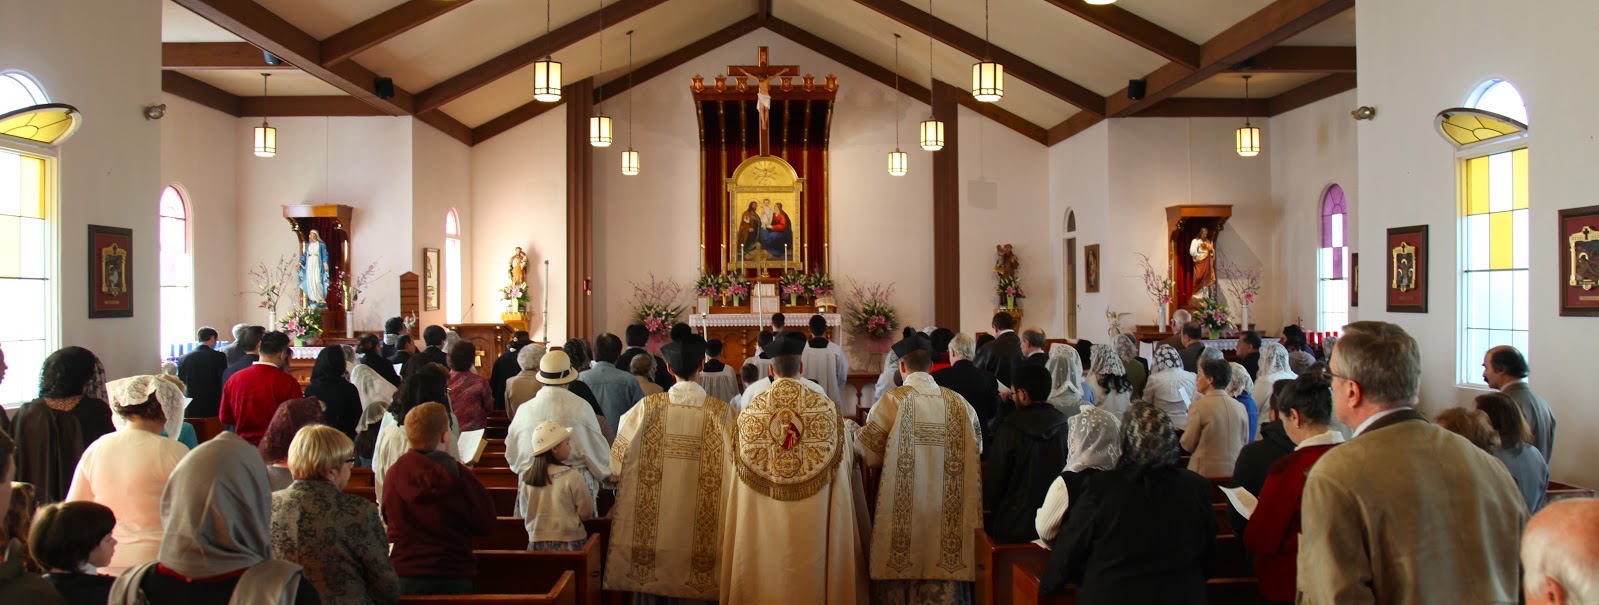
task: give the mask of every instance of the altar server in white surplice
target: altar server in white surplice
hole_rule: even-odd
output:
[[[694,380],[699,383],[708,395],[725,402],[729,401],[740,393],[737,370],[719,361],[724,347],[722,341],[715,339],[704,342],[704,363]]]
[[[856,509],[861,487],[855,480],[854,425],[841,416],[836,404],[793,379],[800,371],[800,355],[805,343],[778,337],[768,346],[778,378],[771,388],[749,402],[738,417],[734,434],[734,476],[723,522],[720,601],[724,605],[799,603],[819,605],[868,604],[863,522]]]
[[[621,417],[616,441],[611,450],[610,474],[619,478],[604,584],[607,590],[635,592],[635,603],[666,602],[668,598],[714,602],[718,598],[722,541],[722,516],[733,477],[731,455],[734,411],[722,400],[708,395],[696,381],[706,354],[706,342],[698,334],[664,346],[660,351],[677,382],[669,391],[647,397]]]
[[[853,400],[845,401],[844,394],[848,372],[848,363],[841,346],[827,339],[826,335],[828,327],[826,320],[820,315],[812,315],[809,324],[809,328],[812,335],[802,356],[804,364],[804,376],[820,384],[824,389],[828,398],[840,404],[845,418],[856,418],[856,406]]]
[[[904,385],[887,392],[872,408],[855,446],[868,466],[883,467],[870,546],[871,602],[878,605],[947,605],[972,603],[976,573],[974,534],[983,525],[979,482],[981,439],[978,417],[972,407],[956,392],[940,387],[927,372],[932,364],[933,345],[927,335],[915,334],[894,344]]]
[[[599,419],[585,400],[567,389],[577,378],[578,372],[571,367],[570,358],[564,351],[548,351],[541,360],[537,379],[544,385],[533,399],[519,406],[509,426],[505,443],[507,460],[511,469],[520,476],[532,466],[534,455],[533,439],[535,430],[541,422],[550,421],[573,430],[570,440],[572,453],[563,463],[567,467],[577,470],[589,486],[591,494],[599,494],[600,483],[610,475],[607,463],[610,447],[600,427]],[[519,489],[516,511],[520,514],[525,509],[522,494]]]
[[[776,341],[788,341],[774,344],[770,341],[762,346],[762,352],[768,356],[768,373],[765,378],[756,381],[747,386],[739,398],[740,404],[736,408],[741,410],[761,394],[769,390],[778,379],[784,377],[778,372],[771,352],[781,350],[792,351],[798,363],[798,368],[793,375],[788,377],[820,395],[828,397],[824,387],[812,380],[803,376],[804,368],[802,357],[805,350],[806,340],[802,335],[796,332],[790,332],[783,335],[777,335]]]

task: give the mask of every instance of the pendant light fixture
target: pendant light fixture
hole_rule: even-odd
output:
[[[562,99],[562,64],[553,60],[552,53],[548,55],[534,64],[534,99],[541,102],[556,102]],[[549,36],[551,22],[550,11],[550,5],[554,0],[546,0],[546,40]]]
[[[276,153],[276,129],[270,126],[263,110],[263,125],[254,128],[254,139],[253,154],[258,157],[274,157]],[[267,83],[270,73],[262,73],[263,79],[263,99],[267,98]]]
[[[613,139],[613,122],[611,118],[603,113],[602,100],[599,96],[602,89],[596,87],[595,115],[589,118],[591,146],[601,148],[610,146]],[[599,38],[599,68],[597,74],[603,74],[604,49],[603,45],[604,29],[603,16],[604,0],[600,0],[600,10],[596,14],[600,17]]]
[[[923,121],[920,126],[920,144],[924,150],[933,151],[939,151],[944,145],[944,124],[933,115],[930,106],[930,114],[927,120]],[[937,79],[933,74],[933,38],[929,34],[929,91],[933,90],[937,85],[933,82]],[[932,0],[928,1],[929,24],[929,31],[932,31],[932,22],[934,18],[932,12]]]
[[[893,176],[904,176],[908,171],[908,155],[899,149],[899,106],[900,102],[899,79],[899,56],[898,47],[901,36],[894,33],[895,43],[895,88],[896,94],[895,99],[896,103],[893,118],[896,146],[894,151],[889,154],[888,161],[888,173]]]
[[[983,60],[973,65],[972,72],[972,93],[976,100],[984,102],[996,102],[1004,96],[1004,69],[1002,65],[991,60],[988,55],[989,37],[989,2],[984,0],[985,18],[985,55]]]
[[[1244,157],[1252,157],[1258,155],[1261,149],[1261,132],[1259,128],[1251,125],[1246,114],[1246,124],[1242,127],[1238,128],[1236,132],[1236,150],[1238,155]],[[1248,86],[1251,75],[1243,75],[1245,90],[1245,100],[1249,100],[1249,91]]]
[[[640,168],[640,162],[639,153],[632,148],[631,143],[632,139],[633,109],[633,99],[634,95],[632,77],[633,68],[632,59],[632,37],[634,32],[631,30],[626,33],[628,39],[628,111],[627,115],[629,129],[628,136],[629,148],[622,153],[621,171],[625,175],[631,176],[639,174]]]

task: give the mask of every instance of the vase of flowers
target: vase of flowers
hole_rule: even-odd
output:
[[[664,337],[685,309],[678,301],[683,292],[683,288],[674,282],[657,280],[651,272],[647,284],[629,283],[633,288],[631,302],[634,307],[633,322],[644,325],[651,335],[652,342],[656,341],[657,337]]]
[[[862,284],[851,280],[848,293],[841,305],[844,310],[846,325],[869,341],[869,350],[873,352],[887,352],[884,347],[898,328],[897,312],[889,301],[894,288],[893,284],[884,285],[878,283]]]
[[[1017,308],[1017,300],[1025,297],[1025,293],[1019,282],[1019,278],[1008,276],[1000,276],[996,288],[996,293],[1000,296],[1001,304],[1003,309],[1012,310]]]
[[[248,273],[255,290],[255,294],[260,298],[259,308],[267,309],[269,318],[266,326],[278,326],[277,308],[286,285],[291,283],[297,270],[297,263],[290,255],[282,255],[274,266],[268,266],[264,262],[258,263],[257,267]]]
[[[1194,320],[1204,327],[1208,329],[1210,338],[1215,339],[1219,338],[1222,330],[1231,326],[1232,321],[1224,302],[1215,297],[1204,298],[1203,301],[1193,314]]]
[[[303,346],[306,340],[318,337],[321,333],[321,321],[325,309],[321,304],[311,303],[305,306],[292,309],[278,324],[278,329],[283,332],[293,340],[296,346]]]
[[[1143,272],[1142,276],[1146,289],[1146,293],[1157,306],[1157,323],[1163,333],[1166,329],[1169,316],[1167,309],[1173,298],[1174,281],[1158,272],[1154,268],[1146,255],[1139,254]]]
[[[1217,272],[1220,282],[1239,306],[1241,319],[1238,325],[1240,330],[1249,330],[1249,309],[1262,290],[1262,270],[1258,267],[1243,267],[1222,259],[1219,264]]]
[[[807,284],[808,276],[802,272],[793,272],[783,274],[779,281],[779,294],[788,297],[790,306],[798,306],[800,297],[806,295],[808,289]]]
[[[740,273],[726,277],[724,283],[723,290],[731,301],[732,306],[739,306],[743,300],[749,296],[751,291],[751,285],[749,280],[741,271]]]

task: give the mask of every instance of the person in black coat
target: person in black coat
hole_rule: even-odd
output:
[[[218,332],[210,327],[202,327],[196,332],[199,345],[178,360],[178,377],[186,387],[185,395],[191,399],[183,414],[188,418],[217,417],[222,391],[222,376],[228,366],[226,354],[214,349],[218,339]]]
[[[626,327],[624,334],[624,342],[626,348],[617,362],[616,367],[621,368],[629,368],[633,357],[640,354],[649,354],[646,348],[650,335],[647,328],[641,324],[633,324]],[[658,355],[654,355],[655,363],[655,371],[653,381],[664,390],[669,390],[676,381],[669,373],[665,360]]]
[[[258,353],[260,342],[266,332],[265,326],[251,326],[246,328],[241,338],[232,345],[245,353],[238,360],[229,365],[222,375],[222,383],[225,387],[227,382],[235,373],[249,367],[261,358]]]
[[[323,407],[323,423],[339,430],[353,441],[355,437],[355,429],[364,411],[358,389],[348,381],[348,360],[344,346],[329,346],[323,348],[314,363],[311,378],[304,390],[305,397],[313,397],[320,401]]]
[[[513,333],[512,340],[507,351],[503,352],[494,362],[489,383],[494,401],[495,409],[502,410],[506,409],[505,394],[506,384],[509,379],[521,372],[521,368],[517,361],[517,355],[522,348],[531,343],[530,336],[526,331],[518,330]]]
[[[249,324],[240,323],[233,326],[231,332],[232,340],[229,345],[221,349],[226,358],[226,365],[230,366],[234,364],[248,352],[240,343],[244,336],[245,332],[249,327]]]
[[[983,484],[984,509],[993,512],[984,524],[994,541],[1001,544],[1019,544],[1038,539],[1034,520],[1051,484],[1065,466],[1068,452],[1067,441],[1068,416],[1047,401],[1053,378],[1046,367],[1028,364],[1018,368],[1014,381],[1014,399],[1018,408],[1001,422],[995,431],[992,444],[987,450],[987,464]]]
[[[403,334],[396,339],[395,352],[385,356],[391,365],[403,366],[418,351],[411,336]]]
[[[970,334],[956,334],[948,348],[952,365],[932,374],[936,383],[961,395],[972,407],[978,416],[986,445],[990,440],[992,429],[991,424],[998,412],[999,402],[998,383],[991,373],[976,366],[972,361],[976,347]]]
[[[1135,603],[1153,605],[1206,603],[1207,566],[1214,548],[1217,531],[1209,479],[1177,466],[1179,455],[1178,438],[1166,413],[1155,407],[1140,403],[1127,412],[1122,428],[1122,454],[1115,469],[1097,473],[1085,479],[1080,500],[1069,504],[1063,528],[1054,542],[1049,561],[1040,579],[1040,593],[1058,593],[1067,583],[1076,583],[1075,602],[1082,605]]]
[[[403,318],[396,316],[390,318],[385,321],[385,326],[380,349],[381,356],[385,358],[391,357],[400,350],[398,343],[399,337],[406,334],[405,322]]]
[[[1259,332],[1251,330],[1243,333],[1239,338],[1234,352],[1238,355],[1238,362],[1246,371],[1252,380],[1257,379],[1260,361],[1260,349],[1262,345],[1262,339]]]
[[[1270,421],[1260,427],[1259,438],[1243,447],[1236,461],[1229,487],[1241,487],[1258,497],[1263,488],[1267,472],[1276,461],[1294,451],[1297,446],[1287,434],[1277,413],[1275,404],[1280,394],[1295,382],[1291,380],[1279,380],[1272,385],[1272,395],[1262,408],[1262,413],[1269,413]],[[1248,521],[1229,506],[1229,525],[1233,528],[1235,536],[1243,536]]]
[[[356,350],[359,356],[359,363],[367,366],[381,377],[398,388],[401,379],[394,369],[393,364],[381,354],[381,342],[378,336],[374,334],[366,334],[358,342]]]
[[[1011,386],[1016,368],[1022,365],[1024,359],[1018,335],[1014,332],[1015,320],[1009,313],[999,312],[994,315],[991,326],[995,333],[995,340],[978,348],[974,362],[979,367],[988,371],[1007,387]]]
[[[429,363],[436,363],[448,367],[446,354],[443,348],[446,338],[446,332],[443,327],[436,325],[431,325],[423,330],[423,338],[426,348],[412,356],[402,365],[401,378],[407,378],[414,372],[416,368]]]

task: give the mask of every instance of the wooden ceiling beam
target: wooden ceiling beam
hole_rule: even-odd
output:
[[[1055,126],[1048,129],[1045,142],[1046,146],[1052,146],[1081,132],[1104,120],[1102,116],[1097,116],[1084,112],[1078,112]]]
[[[326,38],[320,42],[320,57],[323,64],[330,65],[351,59],[354,55],[369,49],[457,8],[467,4],[472,0],[410,0]]]
[[[1050,3],[1086,21],[1173,62],[1191,69],[1199,67],[1200,45],[1113,4],[1093,5],[1081,0],[1045,0]]]
[[[1356,88],[1357,78],[1355,73],[1341,73],[1327,76],[1282,93],[1269,99],[1267,115],[1275,116]]]
[[[620,0],[615,3],[581,17],[529,42],[521,45],[416,94],[416,109],[420,112],[436,109],[477,89],[512,73],[601,31],[601,23],[615,25],[665,2],[667,0]]]
[[[161,72],[163,93],[174,95],[236,117],[241,116],[241,102],[239,97],[194,78],[178,72],[169,70]]]
[[[1268,99],[1216,98],[1170,98],[1139,113],[1136,117],[1235,117],[1239,118],[1260,117],[1268,117]]]
[[[265,117],[269,118],[311,116],[345,117],[354,116],[387,116],[388,114],[369,104],[350,96],[289,96],[255,97],[240,97],[240,117]]]
[[[292,70],[298,68],[286,62],[275,65],[267,64],[262,50],[246,42],[192,42],[188,43],[162,43],[162,67],[167,70],[180,69],[199,70],[203,69],[274,70]]]
[[[861,4],[867,6],[905,26],[930,36],[942,43],[978,59],[988,58],[1003,65],[1007,76],[1020,80],[1085,111],[1103,116],[1106,110],[1106,99],[1088,88],[1084,87],[945,21],[932,18],[929,14],[901,0],[855,0]]]
[[[1269,49],[1233,67],[1234,71],[1249,73],[1354,73],[1356,69],[1356,48],[1350,47],[1277,46]]]

